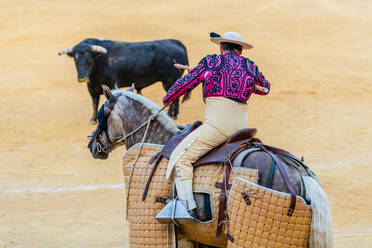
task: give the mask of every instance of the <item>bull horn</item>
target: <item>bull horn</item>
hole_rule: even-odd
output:
[[[101,85],[101,86],[103,90],[103,92],[108,102],[109,101],[113,98],[111,97],[113,97],[111,91],[109,87],[105,85]]]
[[[95,45],[91,45],[91,50],[92,52],[96,52],[106,54],[107,52],[106,48],[105,48],[101,46]]]
[[[73,52],[73,48],[66,48],[58,52],[58,55],[62,55],[66,53],[70,53]]]

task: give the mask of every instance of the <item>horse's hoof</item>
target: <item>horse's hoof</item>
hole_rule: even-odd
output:
[[[97,123],[97,121],[92,119],[89,121],[89,125],[96,125]]]

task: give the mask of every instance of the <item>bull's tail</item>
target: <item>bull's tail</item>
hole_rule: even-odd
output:
[[[307,176],[303,176],[306,190],[307,199],[308,197],[311,201],[312,219],[311,224],[309,242],[309,248],[333,248],[333,243],[332,220],[331,211],[327,196],[325,192],[320,185],[318,181],[313,178]]]

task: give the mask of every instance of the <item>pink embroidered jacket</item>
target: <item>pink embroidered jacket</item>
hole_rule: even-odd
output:
[[[253,61],[238,55],[233,52],[229,52],[222,55],[209,55],[203,58],[198,65],[190,71],[190,73],[177,80],[169,90],[163,100],[163,103],[167,104],[171,102],[190,91],[202,82],[203,82],[203,98],[218,96],[226,97],[239,102],[245,103],[250,97],[252,93],[263,95],[268,94],[255,90],[255,84],[270,89],[270,84],[265,78]]]

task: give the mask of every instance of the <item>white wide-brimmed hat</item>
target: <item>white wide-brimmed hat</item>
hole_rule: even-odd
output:
[[[223,34],[222,37],[212,37],[210,40],[214,43],[218,45],[219,45],[223,42],[227,43],[231,43],[240,45],[244,48],[242,49],[250,49],[254,47],[250,44],[246,42],[244,42],[242,37],[239,33],[233,32],[227,32]]]

